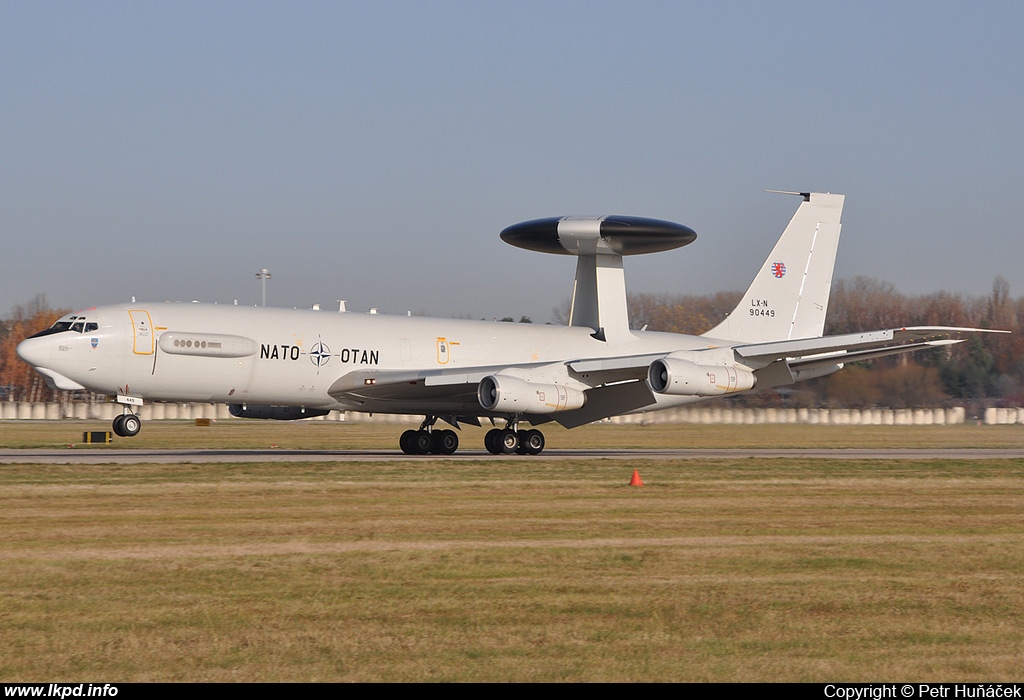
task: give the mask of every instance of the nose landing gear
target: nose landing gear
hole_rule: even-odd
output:
[[[115,402],[123,406],[123,413],[115,417],[112,424],[113,433],[121,437],[132,437],[138,434],[141,429],[141,420],[137,414],[133,411],[132,406],[142,407],[143,403],[142,399],[133,396],[117,395],[115,398]]]
[[[114,418],[112,425],[113,432],[120,437],[132,437],[138,434],[141,429],[141,421],[138,416],[133,413],[127,412]]]

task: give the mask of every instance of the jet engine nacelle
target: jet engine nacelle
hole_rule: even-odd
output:
[[[329,410],[290,406],[266,405],[254,405],[235,403],[229,405],[229,412],[233,417],[278,420],[297,420],[307,418],[323,416],[329,414]]]
[[[478,386],[478,398],[481,406],[486,410],[499,412],[544,414],[581,408],[585,404],[586,397],[583,391],[557,384],[541,384],[529,382],[519,378],[497,374],[488,376],[481,380]]]
[[[729,365],[701,365],[688,360],[669,356],[655,361],[649,366],[648,379],[652,390],[658,394],[710,397],[752,389],[756,383],[756,378],[751,370]]]

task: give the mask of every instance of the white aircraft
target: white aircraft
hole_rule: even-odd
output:
[[[16,351],[57,389],[106,393],[124,407],[112,426],[118,436],[134,436],[142,427],[137,409],[146,401],[187,401],[228,403],[234,416],[287,420],[322,415],[332,410],[425,415],[420,428],[403,432],[399,443],[405,454],[452,454],[460,443],[454,430],[436,428],[439,419],[453,426],[503,420],[506,426],[487,431],[484,445],[490,453],[541,453],[546,442],[541,431],[519,427],[553,421],[570,428],[619,414],[653,411],[752,389],[785,385],[835,372],[848,362],[959,342],[962,334],[982,329],[938,327],[905,328],[822,337],[839,237],[843,194],[789,193],[801,195],[803,202],[733,312],[702,336],[631,330],[628,325],[622,256],[667,250],[691,243],[697,236],[691,228],[669,222],[626,216],[546,218],[517,224],[500,233],[507,243],[532,250],[578,256],[569,325],[558,326],[188,303],[125,304],[91,308],[62,317],[52,327],[21,342]]]

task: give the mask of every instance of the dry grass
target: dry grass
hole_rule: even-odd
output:
[[[595,424],[568,431],[554,423],[541,426],[550,448],[642,449],[647,448],[787,448],[802,447],[825,448],[857,447],[874,448],[1019,447],[1024,443],[1024,425],[985,426],[973,424],[928,426],[727,425],[666,424],[632,425]],[[200,428],[191,421],[145,421],[142,432],[135,438],[115,438],[112,445],[82,446],[84,431],[110,431],[110,422],[70,420],[62,421],[0,421],[0,447],[64,447],[71,444],[89,449],[156,448],[266,448],[272,445],[285,449],[396,449],[399,434],[413,425],[378,423],[342,423],[319,421],[280,422],[231,419]],[[484,429],[464,425],[459,436],[464,447],[482,450]]]
[[[1024,650],[1024,461],[824,461],[776,459],[686,461],[486,459],[461,461],[339,462],[283,464],[0,465],[0,677],[7,681],[686,681],[1019,680]],[[389,447],[395,432],[344,425],[277,426],[281,446],[341,435],[367,447]],[[243,440],[224,424],[205,429],[178,426],[183,434]],[[678,440],[678,429],[632,428],[656,442]],[[747,425],[715,432],[715,439],[745,440]],[[632,469],[639,469],[647,486],[626,487]],[[977,432],[1004,440],[1009,431],[972,426]]]

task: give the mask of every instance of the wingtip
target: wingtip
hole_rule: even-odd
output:
[[[809,192],[805,192],[789,191],[769,189],[763,190],[768,193],[775,193],[780,194],[793,195],[802,197],[806,201],[810,201],[811,193]]]

